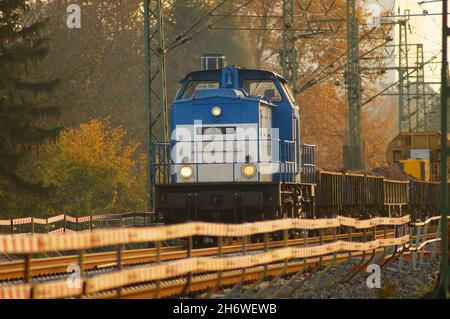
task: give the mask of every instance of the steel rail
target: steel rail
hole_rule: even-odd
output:
[[[298,258],[294,257],[289,261],[281,262],[277,261],[264,266],[253,266],[245,269],[245,272],[241,269],[226,271],[221,271],[220,282],[218,279],[217,272],[199,272],[193,273],[188,286],[186,276],[154,281],[150,281],[146,283],[132,283],[122,286],[118,289],[110,289],[89,294],[82,294],[79,298],[161,298],[175,296],[183,292],[188,296],[212,288],[217,289],[235,284],[242,287],[243,283],[259,282],[263,279],[264,281],[296,272],[308,265],[310,271],[313,265],[324,265],[331,261],[331,265],[340,264],[349,258],[359,256],[363,256],[365,252],[354,252],[351,257],[346,252],[315,257]],[[383,248],[380,248],[375,251],[382,254],[382,261],[391,259],[395,254],[386,255]],[[410,254],[407,250],[404,254]],[[286,245],[286,240],[282,242]]]
[[[242,270],[223,271],[221,275],[220,288],[229,287],[238,284],[248,284],[259,281],[263,273],[266,272],[266,280],[281,275],[285,276],[297,272],[304,267],[305,263],[302,260],[289,262],[287,266],[284,262],[268,265],[268,267],[260,266],[253,267],[246,269],[245,279],[242,278]],[[217,286],[217,273],[210,274],[196,274],[191,277],[188,293],[195,295]],[[128,287],[122,288],[121,293],[121,298],[128,299],[153,299],[156,285],[151,282],[146,284],[139,284]],[[160,282],[158,298],[167,298],[177,296],[181,294],[186,284],[187,278],[183,278],[169,279]],[[321,264],[333,262],[335,256],[331,255],[330,256],[307,258],[307,267],[311,269]],[[84,299],[110,299],[117,298],[116,292],[111,290],[81,297]],[[342,253],[336,256],[336,265],[343,263],[348,260],[348,253]],[[353,258],[357,256],[362,256],[362,252],[352,254]],[[381,254],[384,249],[380,249],[376,251]],[[392,255],[388,255],[383,258],[388,259]]]
[[[67,255],[69,256],[64,256],[44,258],[38,258],[32,259],[32,264],[31,273],[33,277],[36,276],[47,275],[67,272],[67,267],[72,264],[77,264],[79,260],[79,255]],[[100,267],[98,266],[114,263],[117,261],[117,251],[109,251],[111,252],[106,252],[86,254],[83,266],[84,271],[90,270]],[[14,261],[0,263],[0,280],[4,280],[23,279],[25,269],[23,260],[12,260]],[[156,255],[156,248],[148,248],[146,249],[137,249],[124,251],[123,264],[130,264],[149,261],[154,259]],[[165,253],[175,252],[180,250],[180,246],[173,246],[171,247],[165,247],[160,250]]]

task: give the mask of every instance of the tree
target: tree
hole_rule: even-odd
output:
[[[323,82],[305,91],[298,100],[301,110],[301,134],[302,142],[317,145],[317,150],[316,165],[321,168],[334,168],[342,166],[342,147],[347,139],[346,128],[346,115],[345,103],[332,83]]]
[[[109,1],[91,1],[49,0],[42,4],[36,3],[32,12],[39,17],[49,19],[48,27],[51,32],[49,40],[49,55],[40,67],[62,81],[54,98],[61,104],[61,124],[65,127],[73,127],[95,118],[110,117],[113,125],[123,125],[132,138],[144,139],[145,118],[144,79],[143,21],[138,0]],[[79,2],[81,10],[81,29],[71,29],[66,26],[67,5]]]
[[[138,143],[125,141],[126,131],[120,127],[112,128],[107,120],[92,120],[77,127],[63,130],[55,143],[47,143],[39,163],[39,170],[42,175],[44,185],[52,189],[52,193],[48,201],[43,206],[43,210],[52,213],[58,213],[63,212],[75,215],[109,213],[114,213],[145,209],[145,168],[142,164],[146,162],[136,154]]]
[[[61,84],[55,97],[62,107],[61,122],[64,127],[74,127],[93,118],[110,117],[113,125],[122,125],[132,139],[145,142],[145,92],[143,0],[99,1],[78,1],[81,8],[81,29],[68,29],[65,23],[66,9],[73,0],[50,0],[34,7],[35,14],[43,18],[48,16],[51,33],[49,54],[42,68],[61,80]],[[246,58],[243,52],[243,41],[237,37],[236,32],[206,30],[189,42],[167,53],[167,74],[168,101],[171,103],[179,86],[179,82],[187,72],[198,70],[200,66],[200,57],[203,53],[221,51],[226,55],[230,64],[245,65]],[[167,46],[174,38],[208,12],[215,3],[201,0],[170,0],[163,1],[164,27]],[[223,12],[228,12],[235,5],[226,3],[222,8]],[[233,20],[228,18],[220,25],[233,27]],[[211,17],[198,27],[201,28],[215,20]]]
[[[20,205],[19,201],[15,203],[13,194],[24,193],[42,194],[45,190],[39,183],[26,178],[20,172],[22,164],[32,150],[36,148],[48,139],[55,138],[58,133],[54,120],[59,114],[59,109],[49,101],[48,93],[54,90],[58,81],[48,79],[45,74],[31,74],[37,63],[45,57],[48,50],[46,44],[47,38],[44,34],[47,20],[33,21],[26,18],[27,1],[23,0],[0,1],[0,211],[6,214],[5,210],[13,210]]]
[[[397,134],[398,102],[396,98],[391,96],[384,96],[365,106],[363,117],[363,126],[365,129],[363,132],[363,138],[365,145],[366,168],[371,169],[371,168],[388,166],[386,155],[387,147],[390,142]]]
[[[296,0],[294,11],[297,20],[292,27],[295,31],[298,69],[298,80],[297,87],[301,87],[310,81],[327,74],[320,83],[301,91],[296,97],[301,109],[301,130],[303,142],[316,144],[318,148],[316,160],[320,167],[342,167],[342,148],[347,142],[347,110],[346,91],[344,75],[346,59],[346,0]],[[247,32],[247,52],[255,58],[253,66],[281,72],[279,56],[282,31],[282,10],[281,1],[258,0],[243,8],[238,23],[240,27],[254,29]],[[386,110],[384,101],[378,100],[363,109],[363,136],[366,147],[366,164],[367,168],[384,163],[384,151],[392,135],[392,130],[387,133],[376,128],[376,123],[385,122],[391,130],[394,119],[391,110]],[[390,34],[393,25],[384,25],[372,31],[365,23],[366,14],[362,7],[365,1],[359,1],[357,11],[360,28],[360,54],[367,52],[375,47],[380,46],[361,60],[361,67],[382,66],[383,47],[379,45],[386,41],[386,36]],[[382,78],[381,74],[363,74],[364,100],[372,94],[377,83]],[[245,0],[239,2],[245,4]]]
[[[232,29],[237,27],[237,22],[233,17],[229,17],[216,24],[213,23],[221,17],[210,17],[201,23],[187,35],[197,32],[208,25],[212,25],[212,27],[200,33],[189,41],[171,51],[167,56],[169,92],[169,100],[173,99],[178,89],[178,82],[189,72],[200,70],[200,60],[202,55],[206,53],[220,53],[224,54],[229,65],[235,65],[244,67],[248,67],[251,60],[251,56],[247,54],[244,38],[240,32]],[[168,10],[168,17],[165,21],[167,30],[168,45],[177,36],[196,23],[221,1],[187,0],[173,0]],[[219,14],[226,14],[235,8],[238,5],[232,1],[223,5],[214,13]]]

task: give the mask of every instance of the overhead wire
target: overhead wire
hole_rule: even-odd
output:
[[[369,103],[382,94],[400,82],[403,79],[399,79],[399,80],[391,84],[374,95],[366,100],[360,105],[363,106]],[[412,75],[415,71],[416,73],[416,69],[420,68],[434,60],[434,59],[438,57],[439,53],[429,59],[425,62],[422,63],[416,67],[411,71],[407,73],[407,76]]]
[[[190,32],[203,22],[206,19],[210,16],[218,9],[227,2],[225,1],[227,0],[223,0],[211,9],[204,15],[196,21],[193,24],[180,34],[176,36],[174,40],[170,43],[168,47],[170,47],[184,37],[185,37],[188,32]]]
[[[298,91],[302,92],[311,87],[317,84],[326,78],[336,73],[340,70],[347,66],[348,64],[353,62],[354,61],[350,61],[346,63],[341,65],[329,72],[317,78],[311,80],[305,83]],[[385,45],[387,43],[391,41],[391,39],[387,39],[386,41],[374,47],[362,54],[358,56],[358,60],[365,56],[371,53]]]
[[[209,29],[213,26],[231,15],[236,12],[253,2],[255,0],[249,0],[236,8],[232,10],[227,14],[217,19],[211,23],[201,29],[194,32],[189,35],[185,35],[181,37],[177,37],[177,41],[173,41],[171,45],[166,48],[167,52],[168,52],[181,45],[187,42],[192,40],[194,37],[203,32]]]

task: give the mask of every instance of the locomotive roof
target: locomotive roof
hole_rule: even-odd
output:
[[[216,70],[204,70],[191,72],[186,75],[179,83],[183,83],[188,80],[207,80],[220,79],[221,69]],[[274,72],[270,71],[254,69],[239,68],[239,74],[246,73],[250,75],[252,73],[261,75],[261,78],[270,78],[274,77],[278,79],[281,83],[288,83],[288,81],[278,74]]]

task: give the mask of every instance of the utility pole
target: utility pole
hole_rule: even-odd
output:
[[[344,166],[346,169],[357,170],[364,169],[364,149],[362,139],[362,128],[361,107],[362,105],[360,68],[358,28],[358,24],[356,14],[356,0],[346,0],[346,16],[347,38],[347,43],[348,51],[347,55],[348,61],[347,69],[345,73],[345,82],[347,86],[348,110],[348,145],[344,146]]]
[[[406,40],[399,44],[386,46],[389,47],[396,47],[399,51],[399,66],[392,67],[370,68],[364,68],[366,69],[397,70],[399,75],[398,88],[398,92],[384,93],[381,95],[388,96],[397,96],[399,108],[398,121],[398,133],[406,131],[426,131],[428,128],[428,110],[426,96],[431,94],[426,93],[425,86],[430,83],[425,82],[425,65],[423,49],[423,44],[409,44]],[[410,56],[415,49],[415,61],[411,61]],[[415,106],[413,111],[411,103],[415,99]],[[405,39],[406,31],[402,38]],[[416,88],[413,90],[409,89],[412,87]],[[402,22],[396,22],[400,24]]]
[[[409,19],[409,10],[405,10],[405,18],[398,21],[399,27],[399,53],[398,57],[399,73],[399,110],[398,127],[399,133],[403,132],[405,128],[403,123],[406,117],[407,123],[406,127],[407,131],[412,131],[411,114],[411,105],[409,97],[410,86],[409,73],[408,68],[409,70],[408,52],[409,52],[407,32]],[[405,100],[406,102],[406,110],[405,107]]]
[[[153,208],[153,190],[154,186],[153,177],[153,153],[152,149],[153,141],[153,136],[167,142],[167,118],[166,114],[167,106],[166,79],[166,74],[165,59],[166,51],[164,43],[163,16],[162,11],[162,0],[144,0],[144,43],[145,65],[145,86],[146,108],[146,146],[147,168],[147,208],[150,212]],[[153,119],[153,113],[158,115]],[[159,127],[156,127],[159,121]]]
[[[416,66],[417,70],[415,78],[416,90],[416,113],[415,130],[418,131],[422,130],[427,132],[427,112],[426,101],[425,94],[426,96],[425,87],[425,72],[424,61],[423,44],[416,44]]]
[[[441,247],[440,272],[440,276],[438,285],[434,294],[435,297],[440,298],[448,298],[449,273],[448,256],[448,220],[447,220],[449,211],[448,202],[447,164],[449,149],[447,142],[448,125],[447,116],[447,110],[448,98],[450,95],[450,89],[447,82],[448,62],[447,54],[448,52],[448,47],[447,42],[450,35],[450,29],[447,24],[448,6],[448,1],[442,1],[443,5],[442,14],[442,58],[441,81],[441,165],[440,188],[440,204],[441,216],[440,225],[441,239],[440,243]]]
[[[282,38],[282,49],[280,55],[283,77],[291,83],[292,90],[295,96],[298,91],[297,76],[297,58],[295,30],[295,13],[294,0],[283,0],[282,5],[282,21],[283,25]]]

